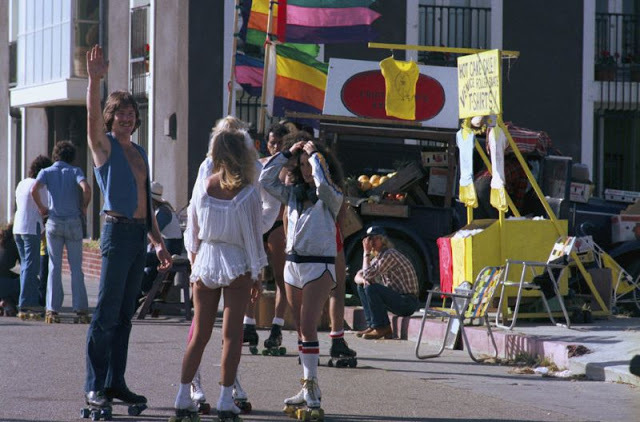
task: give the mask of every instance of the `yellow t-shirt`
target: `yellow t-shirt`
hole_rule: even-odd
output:
[[[380,66],[385,82],[385,88],[386,92],[385,101],[385,110],[387,115],[408,120],[415,120],[415,110],[416,106],[415,102],[416,86],[419,75],[419,70],[416,63],[412,61],[406,62],[393,60],[392,56],[380,61]]]

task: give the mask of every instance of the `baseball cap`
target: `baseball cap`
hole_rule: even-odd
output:
[[[385,231],[382,227],[378,226],[372,226],[367,229],[366,233],[366,237],[373,236],[386,236],[386,232]]]

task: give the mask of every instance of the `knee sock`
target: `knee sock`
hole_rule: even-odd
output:
[[[329,335],[332,340],[332,343],[334,343],[339,340],[344,338],[344,330],[339,330],[341,331],[331,331]]]
[[[178,394],[177,394],[174,406],[177,409],[184,409],[190,407],[193,403],[191,399],[190,392],[190,383],[184,384],[180,383],[179,388]]]
[[[273,326],[274,325],[278,325],[282,327],[284,324],[284,320],[285,319],[281,318],[274,317],[272,321]]]
[[[301,361],[303,368],[303,374],[304,379],[317,378],[317,370],[319,355],[319,341],[314,341],[312,342],[302,342],[302,346]]]
[[[246,316],[245,316],[243,320],[243,324],[250,325],[256,325],[256,319],[254,318],[250,318]]]

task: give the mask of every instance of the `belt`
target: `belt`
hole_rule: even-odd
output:
[[[335,257],[319,256],[305,256],[294,254],[286,254],[286,261],[298,263],[318,263],[335,264]]]
[[[121,216],[116,216],[108,215],[109,214],[105,215],[105,222],[123,224],[142,224],[142,225],[146,224],[146,219],[144,218],[129,218]]]

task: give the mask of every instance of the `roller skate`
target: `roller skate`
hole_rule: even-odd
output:
[[[0,301],[0,316],[4,315],[8,317],[12,317],[16,316],[17,312],[15,305],[12,301],[8,299],[5,299]]]
[[[281,326],[273,323],[271,330],[269,338],[264,341],[264,345],[265,349],[262,350],[262,355],[267,356],[267,355],[274,356],[282,356],[286,354],[286,347],[281,347],[282,341],[282,337]]]
[[[45,323],[49,324],[58,323],[61,321],[58,312],[52,311],[47,310],[45,314]]]
[[[73,323],[76,324],[78,323],[83,324],[87,324],[91,322],[91,315],[86,311],[78,311],[77,310],[76,315],[73,319]]]
[[[243,389],[239,381],[239,377],[236,376],[233,386],[233,390],[232,395],[234,403],[241,412],[246,414],[251,412],[252,408],[251,401],[249,403],[247,393]]]
[[[243,329],[243,344],[248,342],[249,346],[249,350],[251,354],[256,355],[258,352],[257,343],[258,345],[259,339],[258,334],[257,334],[255,325],[251,324],[244,324]]]
[[[17,317],[22,320],[33,320],[38,321],[42,319],[42,313],[36,310],[28,308],[21,308],[17,314]]]
[[[105,395],[110,404],[115,399],[119,400],[122,404],[127,406],[127,412],[129,416],[139,416],[147,407],[147,398],[141,395],[136,394],[132,392],[127,388],[118,390],[110,388],[105,389]]]
[[[106,421],[112,420],[112,408],[110,402],[102,391],[91,391],[85,394],[86,407],[81,410],[81,417],[85,419],[89,418],[93,421],[98,421],[102,419]]]
[[[332,344],[330,350],[330,355],[331,357],[328,362],[329,367],[334,367],[340,368],[349,367],[353,368],[357,366],[357,357],[356,359],[357,352],[349,348],[344,338],[337,338],[332,340]]]
[[[169,420],[169,422],[199,422],[201,421],[200,417],[198,413],[197,407],[194,403],[193,406],[188,408],[182,409],[175,409],[175,416],[172,416]]]
[[[205,395],[201,385],[200,373],[198,369],[191,383],[190,392],[190,396],[192,401],[196,404],[198,408],[198,412],[202,414],[209,414],[211,410],[211,404],[207,403]]]
[[[292,397],[284,400],[285,407],[283,411],[288,415],[293,418],[304,421],[324,421],[324,411],[321,407],[321,392],[316,378],[300,380],[303,386],[299,393]]]

